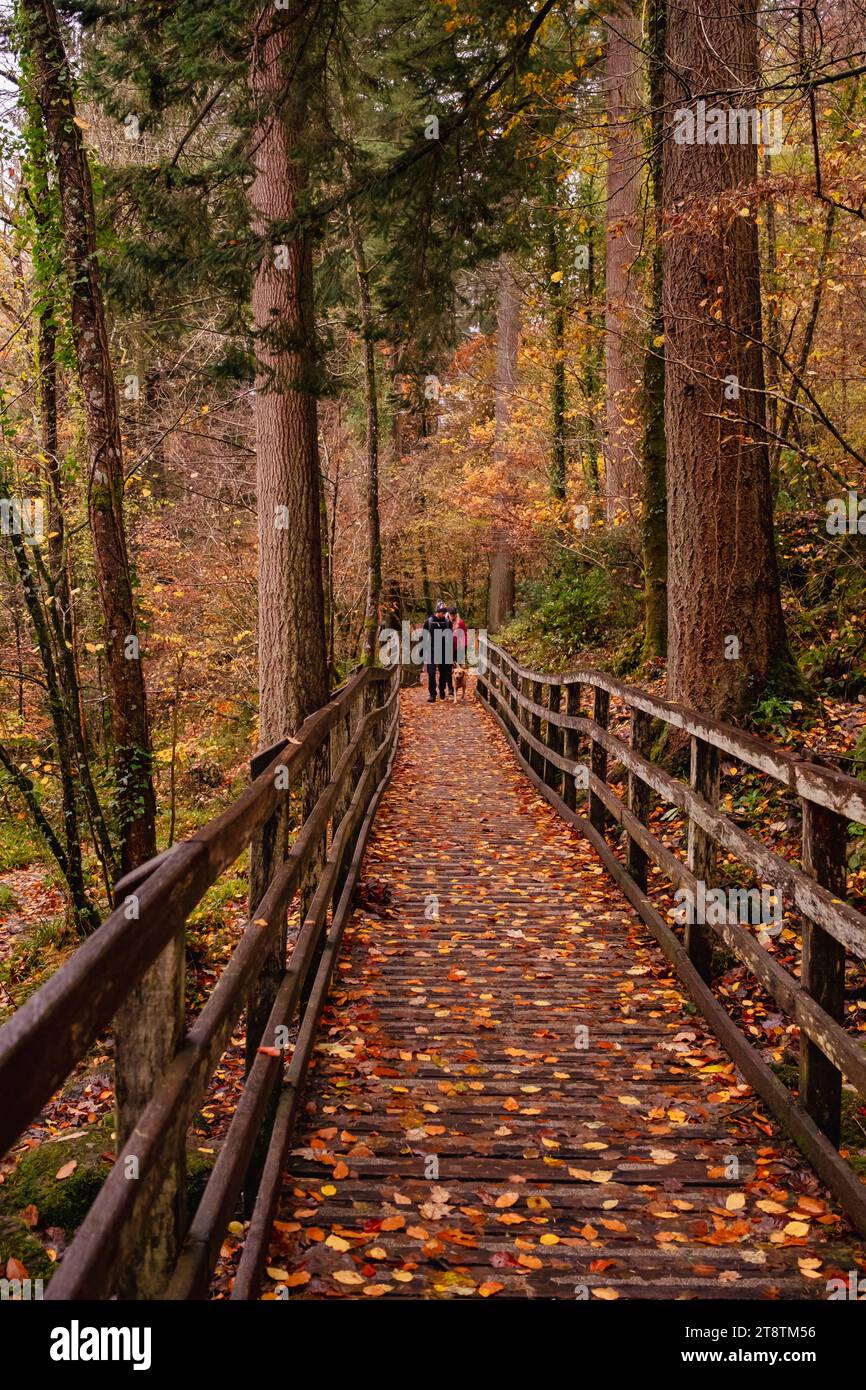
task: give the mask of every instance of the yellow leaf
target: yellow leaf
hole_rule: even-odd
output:
[[[790,1222],[783,1228],[785,1234],[794,1237],[802,1237],[808,1235],[810,1229],[808,1224],[803,1222],[794,1220]]]

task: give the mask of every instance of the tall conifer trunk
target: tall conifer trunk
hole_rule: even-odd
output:
[[[326,702],[328,692],[323,591],[312,257],[309,237],[287,232],[306,191],[306,172],[296,156],[313,75],[308,36],[304,30],[306,6],[298,0],[287,11],[268,4],[262,9],[254,30],[250,84],[257,118],[252,143],[255,175],[249,194],[253,232],[262,241],[252,294],[256,355],[256,419],[259,535],[259,616],[260,746],[264,748],[296,730],[308,714]]]
[[[249,83],[255,116],[252,144],[254,178],[248,193],[252,231],[260,242],[252,292],[256,366],[255,404],[258,518],[259,745],[262,750],[296,732],[306,717],[327,702],[329,690],[323,573],[322,519],[317,400],[318,370],[315,335],[311,239],[294,225],[306,194],[307,174],[298,152],[315,94],[319,57],[312,26],[321,20],[302,0],[294,0],[286,10],[265,3],[254,22]],[[246,1065],[252,1067],[285,964],[287,931],[285,915],[247,1000]],[[288,805],[284,802],[272,825],[252,844],[248,900],[253,915],[288,848]],[[328,775],[327,745],[305,772],[302,799],[304,816],[313,806]],[[322,862],[321,852],[309,866],[300,890],[299,910],[302,921]]]
[[[708,107],[754,107],[758,74],[757,0],[745,0],[721,10],[714,0],[679,0],[667,10],[664,200],[667,225],[663,257],[665,331],[669,568],[669,691],[672,697],[718,716],[737,716],[774,680],[790,680],[793,673],[786,640],[774,543],[768,450],[765,432],[758,236],[754,219],[739,212],[758,168],[755,143],[679,143],[673,131],[687,129],[675,112],[705,95]],[[715,94],[733,91],[730,101]]]

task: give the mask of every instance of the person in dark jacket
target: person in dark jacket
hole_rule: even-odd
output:
[[[436,605],[435,612],[426,619],[423,627],[425,634],[425,656],[427,664],[428,684],[428,703],[435,702],[438,683],[438,692],[441,699],[445,701],[447,689],[453,693],[454,643],[451,625],[444,602],[440,600]]]

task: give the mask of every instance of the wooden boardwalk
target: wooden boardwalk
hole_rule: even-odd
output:
[[[428,706],[420,689],[404,693],[400,752],[374,827],[357,909],[349,925],[319,1036],[268,1259],[264,1296],[327,1297],[791,1298],[827,1298],[826,1280],[853,1270],[864,1249],[805,1161],[768,1116],[683,994],[654,940],[617,892],[591,848],[538,797],[521,774],[500,731],[475,703]]]

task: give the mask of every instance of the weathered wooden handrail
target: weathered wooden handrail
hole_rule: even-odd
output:
[[[232,1211],[248,1176],[248,1165],[282,1073],[288,1027],[301,1007],[303,1022],[315,1026],[302,1002],[306,979],[321,950],[331,906],[347,915],[369,826],[393,759],[398,729],[400,672],[367,668],[355,674],[324,707],[307,718],[296,739],[283,741],[241,797],[218,818],[117,884],[115,909],[106,921],[0,1031],[0,1153],[15,1140],[83,1056],[207,890],[289,799],[304,774],[318,767],[315,796],[285,859],[272,862],[266,889],[218,981],[130,1135],[47,1290],[49,1298],[104,1297],[116,1291],[120,1272],[134,1263],[154,1203],[164,1188],[171,1154],[186,1133],[285,918],[286,909],[312,871],[316,877],[300,900],[302,925],[283,974],[268,1001],[267,1027],[250,1040],[245,1088],[190,1231],[196,1274],[184,1296],[203,1295]],[[189,1248],[181,1257],[181,1267],[189,1266]]]
[[[524,669],[496,644],[487,643],[475,690],[499,722],[529,776],[553,807],[591,841],[619,886],[653,932],[694,999],[741,1070],[797,1142],[860,1229],[866,1234],[866,1189],[838,1153],[842,1077],[866,1097],[866,1051],[843,1027],[845,952],[866,960],[866,916],[845,902],[847,821],[866,825],[866,784],[834,770],[806,763],[752,735],[587,668],[561,676]],[[803,964],[799,981],[738,921],[690,922],[681,942],[647,896],[647,862],[653,862],[670,883],[696,897],[699,884],[717,880],[716,852],[726,850],[784,897],[803,919]],[[712,946],[716,938],[740,959],[801,1031],[800,1098],[790,1092],[757,1053],[710,989]],[[773,852],[718,809],[720,755],[744,764],[782,784],[800,799],[803,815],[802,868]],[[650,760],[650,722],[654,718],[689,735],[692,777],[687,785]],[[651,798],[657,797],[688,816],[689,842],[686,864],[648,828]],[[629,744],[608,729],[610,696],[622,702],[632,718]],[[627,803],[609,786],[608,758],[628,774]],[[611,824],[626,832],[626,864],[613,853],[604,836]],[[594,690],[593,718],[580,712],[583,687]],[[588,816],[577,814],[577,790],[588,798]],[[589,741],[589,759],[578,759],[580,737]]]

